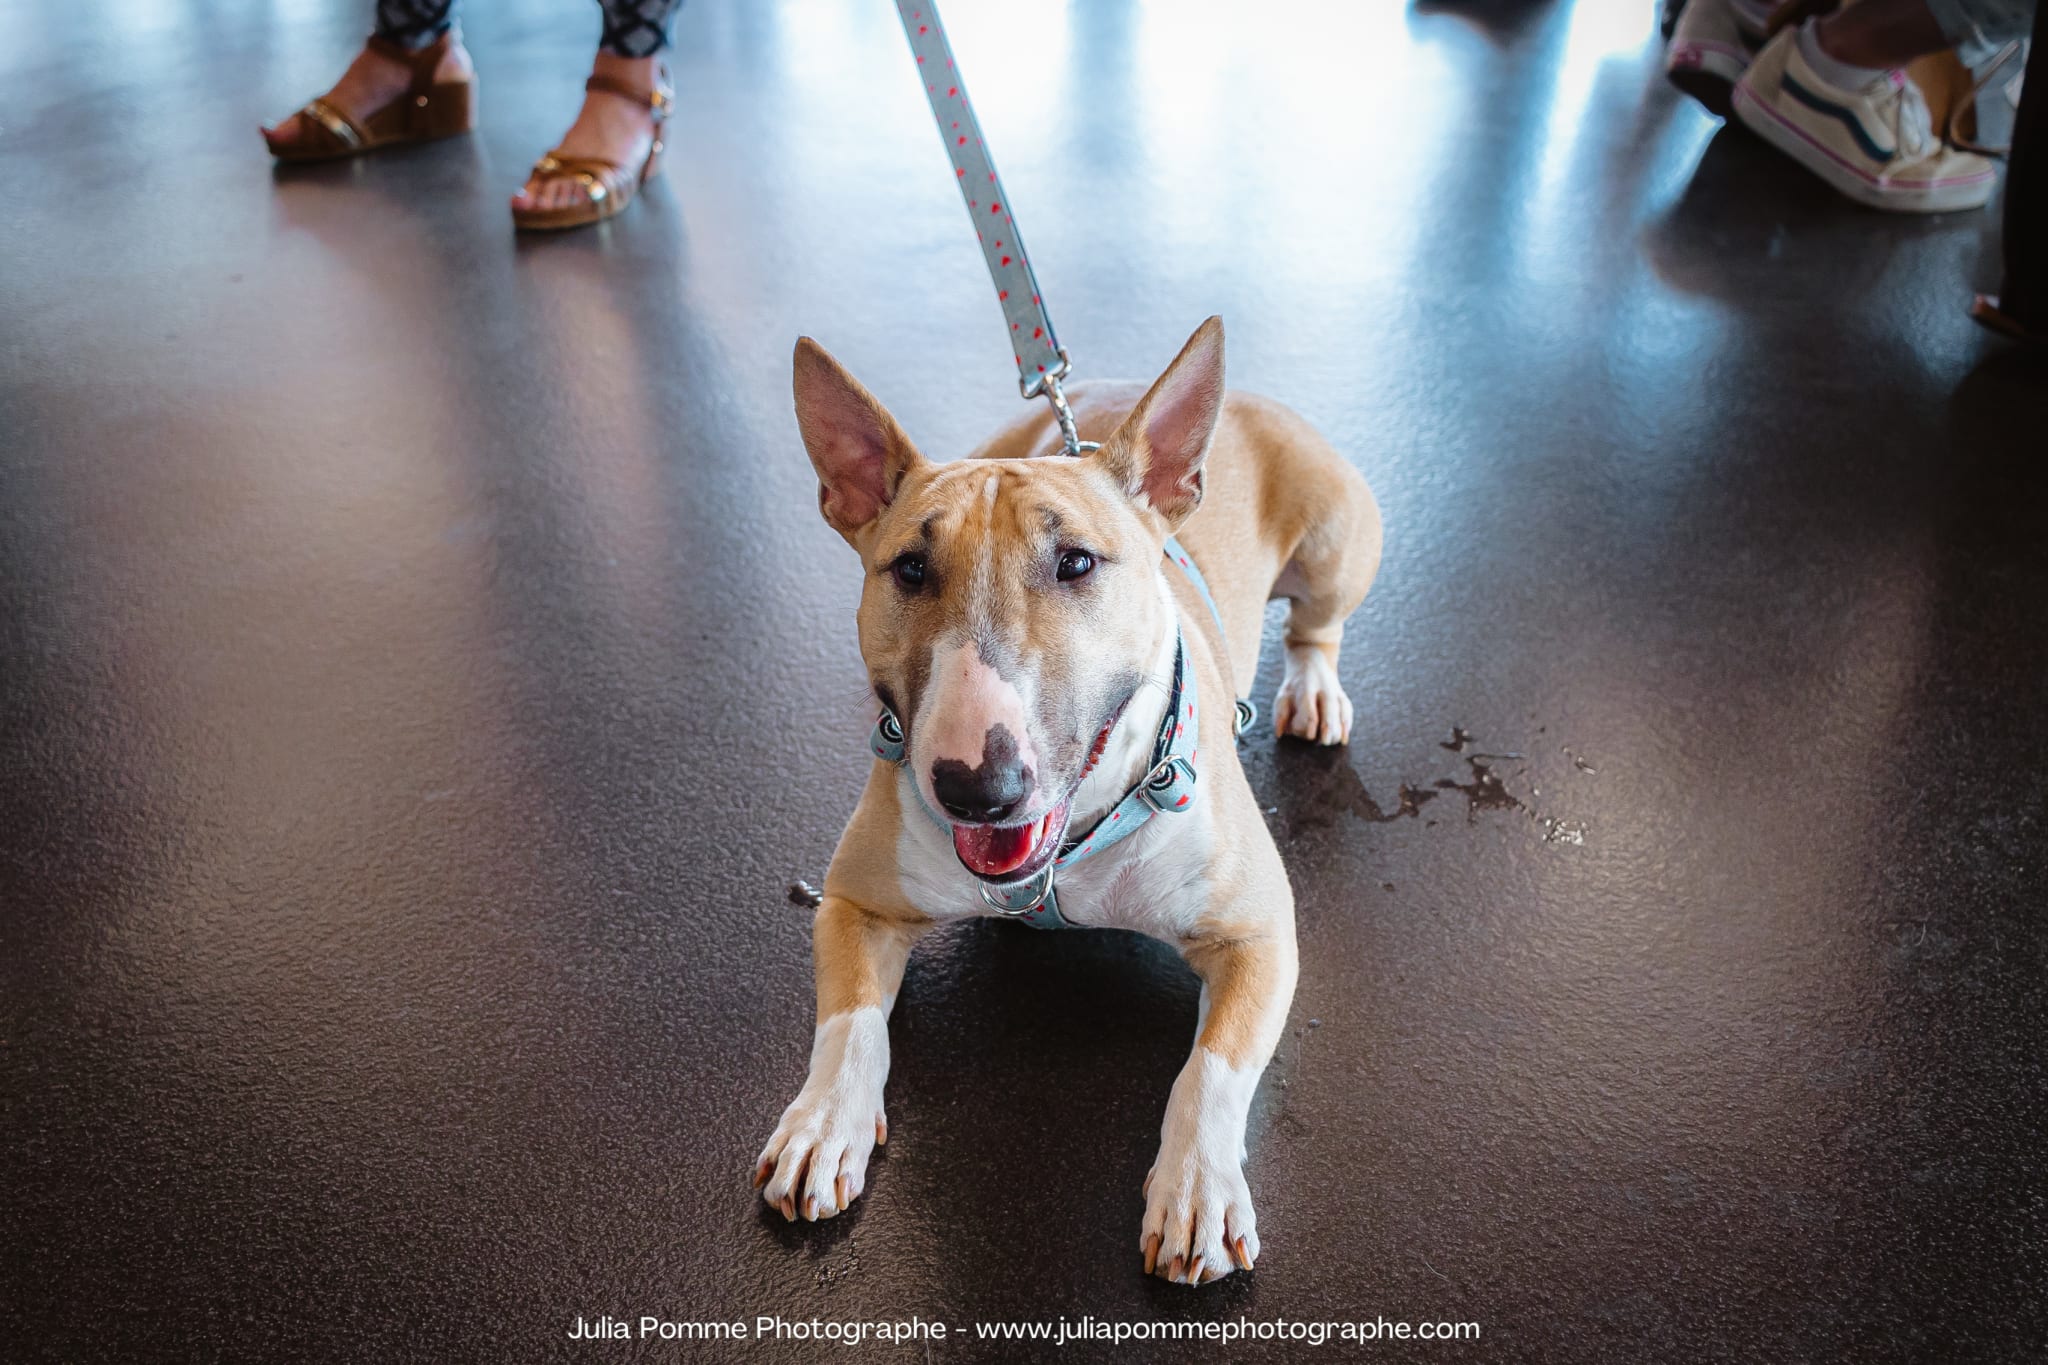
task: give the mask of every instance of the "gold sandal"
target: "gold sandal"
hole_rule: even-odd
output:
[[[2009,339],[2022,342],[2037,342],[2048,340],[2048,331],[2036,331],[2020,318],[2006,310],[1999,295],[1978,293],[1974,298],[1968,315],[1978,324]]]
[[[312,100],[298,112],[302,119],[301,135],[288,145],[270,144],[278,162],[297,163],[352,157],[393,145],[428,141],[469,132],[475,123],[476,93],[474,80],[437,82],[433,75],[452,44],[459,40],[452,28],[426,47],[414,51],[374,35],[368,41],[367,48],[410,68],[411,80],[404,94],[360,120],[323,97]]]
[[[655,127],[649,150],[636,169],[606,159],[547,153],[536,163],[532,175],[536,189],[552,181],[571,179],[582,181],[588,197],[579,202],[552,208],[512,209],[515,228],[526,230],[562,230],[603,221],[622,212],[652,175],[664,146],[661,129],[671,110],[674,96],[664,73],[662,82],[651,92],[643,92],[610,77],[595,74],[586,81],[586,91],[606,93],[649,108]]]

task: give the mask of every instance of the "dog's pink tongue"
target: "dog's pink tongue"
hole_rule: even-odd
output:
[[[953,837],[957,854],[963,863],[973,871],[985,876],[999,877],[1024,864],[1035,851],[1045,821],[1038,821],[1026,826],[1006,827],[974,826],[953,828]]]

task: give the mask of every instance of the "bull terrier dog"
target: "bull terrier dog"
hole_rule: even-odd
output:
[[[1266,602],[1287,599],[1284,675],[1273,704],[1274,733],[1329,746],[1348,742],[1354,713],[1336,668],[1345,621],[1366,595],[1381,559],[1382,519],[1366,482],[1305,420],[1277,402],[1225,390],[1223,326],[1211,317],[1152,386],[1108,381],[1077,386],[1070,396],[1085,454],[1069,455],[1049,412],[1017,422],[959,461],[929,463],[882,405],[814,341],[800,339],[794,354],[794,403],[827,523],[858,552],[865,576],[857,620],[860,648],[879,709],[869,780],[827,872],[813,937],[818,1014],[807,1079],[758,1157],[753,1182],[786,1218],[828,1219],[862,1194],[873,1148],[886,1141],[887,1024],[913,944],[929,928],[970,915],[1002,915],[1040,926],[1122,927],[1172,943],[1203,981],[1194,1047],[1168,1098],[1138,1237],[1145,1272],[1192,1286],[1253,1268],[1261,1243],[1242,1163],[1252,1093],[1281,1036],[1298,974],[1292,894],[1283,864],[1236,756],[1233,731],[1255,714],[1244,697],[1255,675]]]

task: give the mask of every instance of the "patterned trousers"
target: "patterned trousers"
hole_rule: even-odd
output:
[[[683,0],[599,0],[604,22],[598,50],[614,55],[635,58],[652,56],[668,47],[668,26]],[[411,49],[430,45],[454,23],[456,0],[375,0],[376,35]]]

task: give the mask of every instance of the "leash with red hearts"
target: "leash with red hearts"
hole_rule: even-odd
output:
[[[932,110],[1012,337],[1022,397],[1049,399],[1068,455],[1078,456],[1098,447],[1081,439],[1061,382],[1072,372],[1069,354],[1058,344],[999,176],[985,143],[934,0],[897,0],[898,10]],[[1054,883],[1056,872],[1121,842],[1157,814],[1185,812],[1196,796],[1199,719],[1196,683],[1182,637],[1177,635],[1171,687],[1146,774],[1084,833],[1070,837],[1044,869],[1019,882],[981,885],[982,899],[994,911],[1042,928],[1065,927]],[[870,736],[870,752],[883,763],[903,764],[907,756],[907,738],[899,719],[885,705]],[[1166,538],[1163,553],[1186,573],[1222,629],[1221,614],[1199,569],[1174,537]],[[1250,701],[1239,699],[1233,717],[1232,735],[1241,735],[1257,714]],[[944,828],[948,822],[927,806],[927,813]]]
[[[976,228],[984,258],[1011,334],[1022,396],[1027,400],[1043,396],[1051,403],[1068,453],[1078,455],[1095,446],[1081,441],[1061,383],[1072,370],[1068,352],[1059,345],[999,177],[984,140],[934,0],[897,0],[898,11],[939,131],[953,166],[957,185]]]

